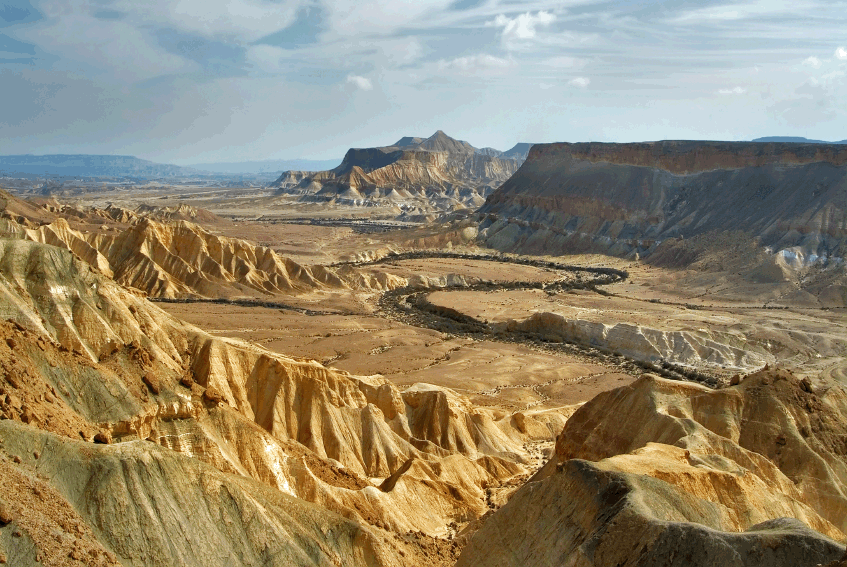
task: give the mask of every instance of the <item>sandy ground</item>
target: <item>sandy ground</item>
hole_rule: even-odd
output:
[[[847,341],[847,319],[839,311],[816,309],[770,309],[758,307],[721,304],[692,309],[675,304],[652,303],[624,293],[609,297],[585,291],[576,291],[550,296],[539,290],[515,290],[490,293],[455,291],[438,291],[429,296],[430,301],[491,322],[522,319],[535,312],[553,312],[568,318],[609,324],[619,322],[671,331],[694,331],[704,329],[753,344],[777,355],[780,361],[803,375],[818,373],[843,357]],[[616,286],[612,285],[610,291],[617,294]]]
[[[616,369],[537,351],[528,347],[458,338],[384,319],[376,315],[375,295],[347,291],[280,298],[286,303],[327,313],[312,317],[289,311],[203,304],[161,306],[205,329],[259,342],[271,350],[316,359],[357,374],[382,374],[401,386],[423,381],[445,385],[473,395],[477,403],[500,404],[513,409],[541,402],[546,406],[584,401],[597,392],[619,384]],[[847,311],[812,308],[789,303],[791,284],[757,284],[731,274],[659,269],[645,264],[597,255],[560,257],[555,260],[586,266],[608,266],[629,271],[629,280],[608,287],[611,297],[581,290],[552,296],[540,291],[438,292],[429,297],[434,302],[489,321],[524,318],[537,311],[552,311],[568,317],[608,323],[627,322],[668,330],[695,330],[706,328],[742,337],[775,355],[781,364],[804,376],[832,378],[847,384]],[[165,206],[186,202],[227,217],[208,229],[230,236],[243,238],[265,245],[304,264],[332,263],[362,252],[395,248],[403,241],[402,232],[362,233],[349,227],[290,224],[296,218],[381,218],[385,211],[297,203],[289,197],[275,198],[269,190],[257,188],[148,188],[85,195],[84,204],[102,206],[112,203],[130,207],[143,203]],[[388,271],[404,277],[456,274],[494,281],[527,280],[548,281],[556,275],[537,268],[487,262],[468,263],[444,258],[387,263],[367,269]],[[496,387],[522,385],[529,386],[502,389],[493,394],[477,394]],[[437,233],[438,225],[426,227]]]
[[[586,401],[601,391],[627,383],[632,378],[609,367],[570,357],[552,355],[519,345],[461,338],[427,329],[421,329],[362,312],[311,316],[285,310],[213,304],[159,304],[167,311],[208,331],[253,342],[279,353],[318,360],[329,366],[360,375],[381,374],[401,387],[423,382],[449,387],[467,395],[476,403],[515,411],[531,407],[554,408]]]

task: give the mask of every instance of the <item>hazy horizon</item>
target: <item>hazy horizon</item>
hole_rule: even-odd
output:
[[[158,0],[141,5],[123,0],[85,1],[71,6],[56,0],[0,0],[0,75],[4,84],[0,128],[0,154],[129,154],[156,162],[183,165],[220,162],[340,158],[348,148],[384,145],[404,136],[429,136],[438,129],[477,146],[506,150],[519,142],[593,141],[620,142],[668,139],[748,140],[764,136],[794,136],[835,141],[847,137],[847,86],[847,2],[697,2],[682,0],[650,3],[577,0],[563,2],[482,0],[349,2],[237,0],[233,1]]]

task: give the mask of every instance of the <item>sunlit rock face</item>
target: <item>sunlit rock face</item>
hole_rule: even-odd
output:
[[[398,565],[426,563],[414,545],[399,556],[383,530],[444,536],[450,523],[473,521],[488,511],[485,489],[529,472],[526,445],[547,423],[527,415],[520,427],[507,411],[477,407],[451,389],[419,384],[403,392],[380,376],[356,376],[295,356],[284,356],[243,341],[213,336],[164,312],[137,292],[124,288],[65,249],[17,238],[0,240],[0,505],[8,503],[27,536],[36,539],[32,561],[15,547],[13,564],[33,564],[35,555],[51,553],[50,526],[41,521],[42,508],[27,505],[31,484],[64,510],[86,539],[84,551],[95,565],[134,561],[152,565],[208,565],[208,546],[233,559],[225,564],[318,565]],[[266,545],[274,548],[274,559],[261,559]]]
[[[353,268],[337,269],[318,265],[310,266],[302,265],[268,248],[243,239],[220,236],[193,222],[217,218],[211,213],[184,205],[170,208],[140,207],[137,212],[115,207],[83,210],[63,205],[60,210],[49,205],[38,207],[0,191],[0,236],[29,240],[67,249],[108,277],[126,286],[140,290],[152,297],[165,298],[197,298],[264,297],[321,290],[355,289],[384,290],[405,285],[406,280],[381,273],[363,273]],[[68,219],[93,219],[98,222],[113,221],[122,225],[120,230],[83,231],[73,227]]]
[[[557,340],[566,340],[616,351],[639,360],[654,362],[671,360],[678,364],[700,368],[725,369],[748,371],[760,368],[765,364],[774,362],[774,356],[762,351],[753,352],[746,343],[733,345],[740,342],[739,338],[705,329],[694,331],[671,331],[655,329],[648,326],[625,323],[605,323],[566,318],[554,313],[536,313],[523,320],[500,323],[495,327],[504,332],[518,331],[531,333]]]
[[[366,205],[394,205],[405,210],[442,211],[479,207],[490,193],[515,173],[526,156],[529,144],[519,144],[505,153],[489,148],[480,150],[465,142],[451,138],[441,131],[426,139],[406,137],[390,146],[374,148],[350,149],[339,166],[332,170],[321,172],[283,172],[275,183],[282,193],[301,195],[303,199],[330,201],[337,204]]]
[[[458,566],[577,565],[816,565],[840,558],[847,525],[845,492],[847,469],[843,439],[847,397],[839,386],[817,394],[809,384],[782,370],[765,370],[746,376],[738,385],[720,390],[647,376],[630,385],[601,394],[580,408],[568,421],[558,439],[550,462],[475,534],[459,559]]]

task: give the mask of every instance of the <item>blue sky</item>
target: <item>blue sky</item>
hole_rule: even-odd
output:
[[[184,163],[296,158],[328,159],[342,156],[347,148],[387,144],[404,135],[428,136],[438,129],[477,145],[507,149],[518,142],[581,141],[634,141],[664,139],[747,139],[768,135],[796,135],[829,140],[847,139],[847,1],[634,1],[380,0],[375,2],[300,0],[64,0],[0,0],[0,153],[96,153],[131,154],[163,162]]]

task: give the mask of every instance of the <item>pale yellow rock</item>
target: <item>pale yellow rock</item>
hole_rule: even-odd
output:
[[[210,335],[167,314],[149,301],[97,273],[64,249],[18,239],[0,239],[0,314],[47,340],[52,350],[62,348],[79,353],[70,369],[43,374],[47,388],[63,393],[69,408],[98,431],[109,430],[116,442],[145,439],[210,464],[219,470],[252,478],[281,491],[317,503],[357,521],[444,536],[447,524],[474,519],[486,511],[483,486],[498,484],[526,471],[527,453],[523,444],[539,433],[531,428],[518,429],[507,414],[473,406],[467,399],[448,389],[420,384],[403,393],[380,376],[359,377],[325,367],[314,361],[280,355],[249,343]],[[397,472],[411,458],[417,465],[399,475],[391,491],[379,491],[380,480]],[[156,392],[142,381],[151,375],[157,378]]]
[[[553,458],[472,536],[457,565],[496,567],[531,565],[790,565],[826,563],[842,556],[847,520],[845,437],[847,433],[847,394],[837,385],[820,394],[785,370],[764,370],[745,377],[738,385],[719,390],[647,375],[631,385],[600,394],[573,413],[558,438]]]

